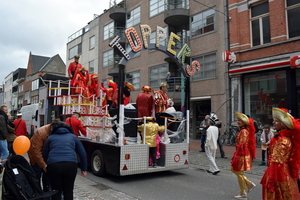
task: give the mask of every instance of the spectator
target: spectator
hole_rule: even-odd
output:
[[[9,124],[8,119],[7,112],[8,114],[8,109],[6,105],[1,105],[0,108],[0,150],[1,164],[3,165],[6,161],[6,160],[9,155],[7,140],[8,131],[7,126]]]
[[[72,116],[71,117],[66,119],[66,123],[72,127],[74,133],[77,137],[80,136],[79,130],[85,137],[87,135],[86,130],[83,126],[81,122],[78,118],[81,116],[80,113],[81,112],[73,112]]]
[[[206,171],[213,174],[213,175],[217,175],[220,171],[216,164],[215,160],[217,147],[218,133],[218,128],[214,125],[216,124],[215,119],[216,118],[210,117],[209,116],[208,124],[209,128],[208,126],[206,137],[205,147],[205,151],[210,163],[210,169]]]
[[[201,139],[200,137],[201,143],[201,147],[200,145],[201,149],[200,152],[205,152],[205,148],[204,147],[206,139],[206,132],[208,128],[209,124],[208,126],[208,120],[210,116],[208,115],[206,115],[204,120],[203,120],[200,125],[201,135]]]
[[[13,127],[15,127],[12,121],[13,117],[9,114],[11,113],[7,113],[8,118],[8,122],[7,127],[8,133],[6,139],[7,137],[7,145],[9,153],[9,156],[14,155],[15,155],[14,151],[12,147],[12,145],[16,137],[17,137],[15,133],[15,128]]]
[[[270,125],[269,124],[265,124],[263,128],[263,130],[261,136],[262,147],[270,145],[269,144],[269,142],[274,135],[274,130],[270,128]],[[260,161],[262,162],[258,165],[261,166],[266,164],[265,159],[265,154],[267,151],[267,157],[268,155],[268,149],[264,149],[262,148],[262,161]]]
[[[15,126],[16,136],[23,136],[21,135],[26,136],[27,134],[27,129],[25,120],[22,119],[22,113],[18,113],[17,115],[17,119],[13,122],[14,126]]]
[[[166,77],[166,81],[169,87],[168,89],[171,91],[175,90],[174,89],[174,77],[170,74],[172,73],[168,72]]]
[[[37,180],[40,182],[42,178],[43,191],[47,192],[51,190],[50,184],[48,178],[46,174],[46,169],[47,165],[44,159],[42,154],[43,148],[47,138],[48,138],[50,134],[51,128],[54,124],[60,123],[60,120],[56,119],[51,124],[45,125],[37,129],[33,135],[30,141],[30,148],[28,152],[28,155],[30,163],[32,167],[35,172]]]
[[[227,159],[227,155],[226,157],[222,144],[220,134],[221,136],[220,130],[218,130],[218,139],[217,141],[219,148],[221,156],[221,158]],[[222,123],[219,119],[215,119],[216,124],[215,126],[220,129],[222,127]]]
[[[51,131],[50,135],[47,139],[45,145],[43,149],[43,156],[47,164],[46,166],[46,170],[51,186],[53,190],[58,190],[58,193],[52,196],[52,200],[61,200],[62,191],[63,192],[64,200],[73,200],[73,194],[74,184],[77,172],[77,153],[80,158],[81,174],[85,177],[87,173],[87,158],[85,150],[82,144],[72,132],[72,128],[68,125],[62,122],[60,122],[51,126]]]

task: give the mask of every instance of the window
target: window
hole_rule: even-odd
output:
[[[289,38],[297,37],[300,36],[300,19],[299,15],[300,11],[300,0],[287,0],[287,14],[288,30]]]
[[[39,87],[39,79],[36,79],[32,81],[31,91],[37,90]]]
[[[155,87],[159,87],[161,82],[165,82],[166,75],[168,71],[168,66],[167,64],[164,64],[160,65],[152,67],[149,69],[150,71],[149,83],[150,87],[154,88]]]
[[[103,67],[107,67],[112,65],[114,64],[113,49],[110,50],[103,53]]]
[[[195,73],[191,78],[192,81],[202,80],[214,78],[218,77],[216,75],[217,66],[216,59],[217,61],[216,53],[212,53],[204,55],[203,55],[196,57],[195,56],[192,60],[194,61],[195,60],[199,62],[201,66],[201,70],[200,71],[196,71]]]
[[[150,42],[148,43],[152,43],[155,44],[156,42],[156,31],[153,31],[150,36]],[[165,46],[169,45],[168,44],[168,37],[164,37],[166,38],[161,38],[160,43],[160,45]],[[164,28],[166,35],[168,35],[168,28],[167,26],[165,27]]]
[[[31,99],[31,104],[38,103],[39,103],[39,97],[37,94],[36,96],[32,96]]]
[[[106,40],[114,36],[114,22],[112,22],[110,23],[105,26],[104,25],[103,35],[104,33],[103,40]]]
[[[245,109],[245,113],[249,113],[250,116],[258,122],[260,122],[263,124],[272,124],[272,118],[268,116],[272,116],[272,107],[288,108],[287,102],[287,96],[286,73],[283,69],[278,71],[266,72],[261,72],[254,74],[250,75],[246,75],[243,79],[244,84],[244,95]]]
[[[269,43],[271,42],[270,33],[270,26],[269,11],[268,2],[264,2],[264,3],[254,6],[251,9],[251,16],[252,36],[252,45],[255,46],[261,45],[264,44]]]
[[[69,50],[69,59],[71,59],[76,55],[80,55],[82,52],[82,43],[79,44],[75,46],[70,49]]]
[[[94,61],[95,60],[89,62],[89,68],[88,71],[89,69],[89,74],[93,74],[94,72]]]
[[[149,9],[150,17],[152,17],[164,11],[164,0],[150,0],[150,4]]]
[[[206,10],[193,16],[192,17],[191,29],[192,31],[192,37],[194,37],[208,33],[214,31],[215,29],[214,24],[215,26],[215,9],[210,9]]]
[[[140,23],[140,7],[138,7],[134,9],[128,13],[127,12],[126,28],[133,27],[135,25]]]
[[[140,87],[140,73],[139,71],[135,71],[135,72],[126,73],[125,77],[125,81],[129,82],[130,83],[138,90]]]
[[[18,91],[19,93],[23,91],[24,84],[22,83],[18,85]]]
[[[91,49],[95,48],[95,36],[91,36],[93,37],[90,37],[89,42],[89,49]]]

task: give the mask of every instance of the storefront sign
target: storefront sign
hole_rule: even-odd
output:
[[[236,62],[236,55],[232,52],[228,51],[224,50],[226,51],[223,51],[222,56],[223,61],[225,62],[234,63]]]
[[[178,62],[181,66],[180,66],[185,73],[189,75],[194,75],[195,72],[200,70],[200,64],[197,60],[192,62],[191,66],[186,64],[186,57],[190,57],[192,52],[190,47],[185,43],[182,48],[178,54],[171,47],[176,45],[176,40],[180,40],[180,36],[176,35],[175,33],[171,32],[166,50],[160,47],[160,40],[166,37],[165,29],[161,27],[157,26],[156,33],[155,44],[149,44],[147,39],[151,33],[151,27],[145,23],[140,26],[142,36],[141,40],[135,28],[132,27],[125,30],[125,34],[132,50],[132,52],[136,53],[142,50],[150,48],[149,46],[155,45],[155,48],[159,48],[159,50],[169,54],[175,57]],[[126,52],[126,50],[121,46],[119,42],[120,40],[120,36],[116,36],[109,44],[110,48],[116,46],[127,60],[131,59],[130,52]]]
[[[295,56],[290,56],[290,62],[291,68],[300,68],[300,55],[293,55]]]

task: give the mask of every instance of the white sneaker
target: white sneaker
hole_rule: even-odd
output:
[[[239,192],[241,193],[233,198],[237,199],[247,199],[247,193],[245,192]]]

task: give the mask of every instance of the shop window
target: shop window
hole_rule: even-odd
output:
[[[251,7],[251,17],[252,37],[252,46],[256,46],[268,43],[271,43],[270,30],[269,7],[268,2],[269,1]]]
[[[287,14],[288,30],[289,38],[297,37],[300,36],[300,19],[299,15],[300,11],[300,0],[287,0]]]
[[[140,87],[140,73],[139,71],[135,71],[135,72],[126,73],[125,77],[125,81],[129,82],[130,83],[138,90]]]
[[[149,68],[150,71],[149,84],[151,88],[160,87],[161,82],[166,82],[166,80],[165,79],[168,71],[168,67],[167,64],[161,64],[163,65],[159,65],[152,67]]]
[[[274,71],[276,72],[262,73],[253,75],[249,75],[244,77],[244,91],[245,113],[248,114],[259,123],[263,125],[267,123],[271,125],[272,123],[272,107],[287,108],[287,96],[286,79],[286,75],[285,71]]]
[[[215,9],[213,8],[206,10],[193,16],[192,15],[191,31],[192,37],[194,37],[205,34],[211,32],[213,32],[215,29]]]
[[[217,78],[216,72],[217,68],[217,64],[216,62],[217,58],[216,57],[216,52],[212,53],[195,57],[191,60],[195,60],[199,62],[201,66],[201,70],[196,72],[192,77],[191,75],[191,80],[194,81],[204,80],[206,79]]]

